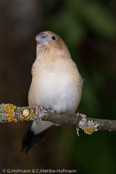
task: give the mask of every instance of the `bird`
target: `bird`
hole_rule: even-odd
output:
[[[60,36],[55,33],[51,31],[44,31],[40,33],[35,38],[37,43],[36,48],[36,58],[32,66],[32,80],[29,91],[28,96],[28,102],[30,107],[39,106],[44,108],[45,109],[51,109],[58,113],[61,113],[74,114],[80,102],[82,94],[83,80],[83,79],[80,74],[77,66],[73,60],[72,59],[69,51],[67,46]],[[31,126],[27,132],[23,139],[22,146],[22,152],[25,148],[26,150],[26,154],[33,146],[33,145],[41,141],[43,138],[47,129],[52,126],[54,125],[54,123],[47,121],[39,121],[37,124],[37,121],[33,121]]]

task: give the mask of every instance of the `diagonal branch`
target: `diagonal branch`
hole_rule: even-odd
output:
[[[63,124],[76,125],[77,127],[77,132],[80,127],[86,134],[91,134],[96,131],[101,130],[116,131],[116,120],[109,120],[101,119],[89,118],[82,114],[77,114],[77,117],[76,115],[68,114],[62,113],[64,114],[59,114],[55,112],[52,110],[48,110],[39,108],[39,110],[37,114],[36,113],[36,108],[32,108],[28,106],[26,107],[18,107],[12,104],[1,104],[0,107],[0,123],[14,122],[25,121],[32,121],[34,120],[39,121],[43,120],[46,121],[50,121],[56,124]]]

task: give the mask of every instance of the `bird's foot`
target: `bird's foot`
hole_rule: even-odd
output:
[[[77,113],[76,115],[78,119],[79,115],[84,121],[87,121],[86,116],[85,114]]]
[[[79,116],[80,116],[85,124],[87,121],[86,115],[84,114],[79,113],[75,114],[77,117],[78,120]],[[76,126],[76,130],[78,137],[79,135],[79,126]]]
[[[38,114],[39,110],[38,111],[38,106],[36,106],[34,105],[36,116]]]
[[[34,105],[34,107],[37,115],[39,113],[39,109],[42,110],[43,110],[43,107],[42,106],[38,106]]]
[[[79,137],[79,128],[80,127],[76,126],[76,132]]]
[[[38,106],[34,105],[36,115],[39,115],[40,111],[44,109],[43,108],[42,106]],[[37,125],[39,120],[40,122],[41,120],[41,118],[39,118],[38,122],[37,120]]]

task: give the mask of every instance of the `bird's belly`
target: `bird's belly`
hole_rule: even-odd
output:
[[[65,76],[60,74],[59,76],[54,74],[47,74],[42,77],[42,79],[40,76],[39,80],[33,80],[37,82],[34,84],[32,80],[32,86],[33,91],[31,91],[31,86],[30,89],[29,100],[29,104],[32,105],[42,106],[47,109],[51,108],[52,109],[59,113],[63,112],[68,113],[74,113],[80,101],[80,94],[78,86],[80,85],[76,84],[78,85],[74,85],[73,78],[71,77]]]

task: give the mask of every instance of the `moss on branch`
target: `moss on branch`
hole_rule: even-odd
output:
[[[59,114],[53,111],[54,110],[49,110],[38,108],[38,113],[36,113],[36,108],[32,108],[28,106],[24,107],[18,107],[12,104],[1,104],[0,107],[0,123],[16,122],[25,121],[32,121],[34,120],[39,121],[43,120],[44,121],[50,121],[56,124],[65,124],[76,125],[78,130],[79,130],[80,127],[86,134],[91,134],[96,131],[101,130],[116,131],[116,120],[109,120],[101,119],[89,118],[87,116],[85,120],[82,116],[82,114],[78,114],[78,116],[70,114],[64,114],[66,113],[60,114]]]

